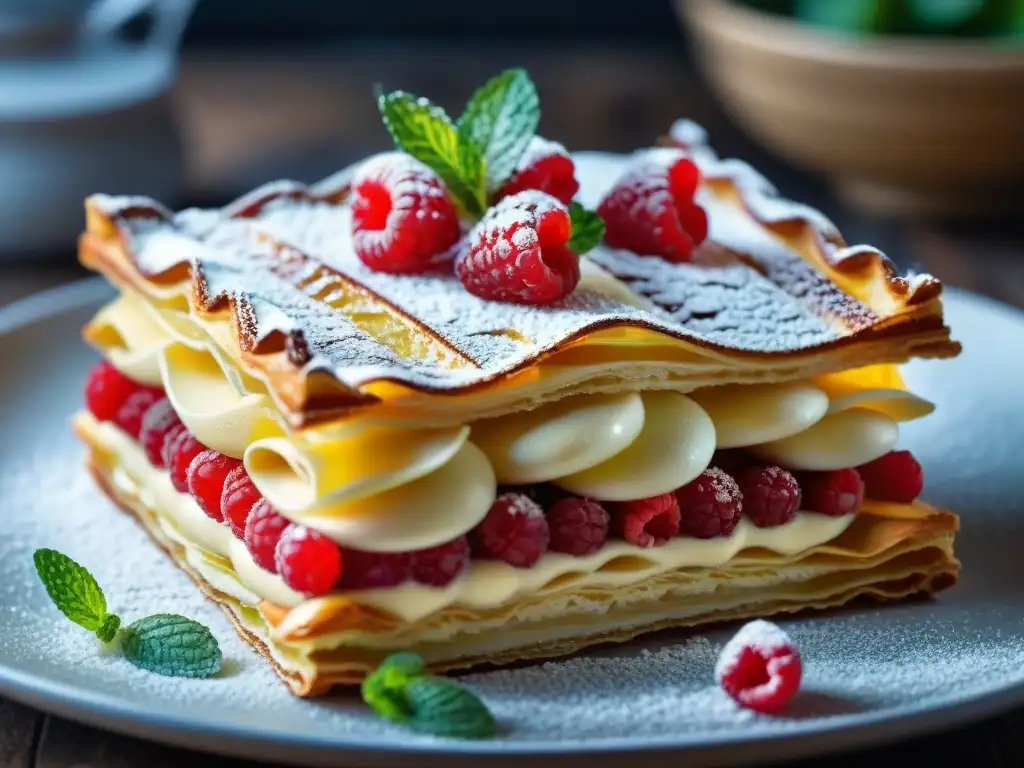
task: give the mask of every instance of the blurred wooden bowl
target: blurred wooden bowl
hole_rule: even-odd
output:
[[[737,5],[727,0],[675,0],[677,13],[692,31],[701,68],[729,114],[756,140],[796,166],[827,175],[845,199],[864,210],[888,215],[957,217],[1004,212],[1024,199],[1024,45],[977,41],[847,37]]]

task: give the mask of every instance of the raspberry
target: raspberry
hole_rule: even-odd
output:
[[[793,475],[777,466],[768,467],[750,467],[739,476],[738,483],[742,494],[744,515],[759,527],[771,527],[781,525],[791,520],[799,508],[801,501],[801,488]]]
[[[706,238],[708,226],[706,213],[693,199],[700,181],[700,172],[681,150],[665,148],[646,152],[627,169],[599,204],[598,213],[606,222],[605,242],[612,247],[625,249],[638,254],[660,256],[669,261],[689,261],[692,250]]]
[[[139,436],[139,440],[151,465],[157,468],[165,468],[163,452],[166,437],[177,427],[182,425],[169,400],[162,398],[154,403],[145,413],[142,419]]]
[[[411,156],[400,152],[389,152],[377,156],[364,163],[355,174],[352,185],[352,229],[355,252],[365,265],[375,270],[393,273],[413,273],[425,271],[433,267],[459,239],[461,233],[457,211],[440,180],[431,169]]]
[[[742,497],[738,485],[732,477],[717,467],[711,467],[687,485],[677,489],[676,494],[681,514],[680,531],[685,535],[704,539],[730,535],[739,522],[742,509]]]
[[[509,493],[520,494],[535,502],[545,511],[549,510],[558,500],[570,494],[551,483],[537,483],[528,485],[514,486],[498,486],[498,495]]]
[[[912,502],[921,494],[923,487],[923,475],[921,466],[909,451],[893,451],[881,457],[857,468],[864,483],[866,497],[876,499],[908,504]]]
[[[675,494],[667,493],[658,496],[616,504],[611,506],[611,518],[613,529],[622,535],[627,542],[639,547],[661,546],[678,533],[681,519],[680,510]]]
[[[499,201],[473,229],[455,261],[455,271],[467,291],[485,299],[526,304],[550,304],[570,294],[578,283],[580,276],[578,256],[566,246],[571,233],[571,223],[567,209],[558,200],[542,192],[528,190]]]
[[[578,556],[587,555],[598,551],[604,546],[608,533],[610,517],[601,504],[594,500],[570,496],[558,500],[548,513],[548,522],[550,530],[549,550]]]
[[[345,548],[343,552],[344,568],[337,588],[352,590],[359,589],[395,587],[404,582],[408,576],[410,564],[410,556],[406,553],[381,553]]]
[[[147,388],[123,374],[108,361],[102,360],[91,369],[86,382],[84,396],[86,407],[98,421],[102,422],[115,420],[118,412],[121,407],[133,393]]]
[[[143,416],[150,407],[163,397],[163,392],[158,389],[146,387],[135,391],[127,397],[118,409],[113,418],[114,423],[132,438],[137,440],[140,434]]]
[[[273,573],[277,573],[277,567],[275,563],[275,552],[276,546],[284,531],[290,524],[288,520],[276,512],[266,499],[261,499],[253,505],[246,521],[244,539],[247,548],[256,563],[262,568]]]
[[[506,493],[498,496],[485,518],[480,522],[472,534],[475,549],[487,557],[498,558],[515,567],[528,568],[535,564],[547,549],[550,538],[548,522],[540,506],[524,494]]]
[[[300,525],[291,524],[287,527],[277,543],[275,550],[275,561],[278,573],[290,588],[308,595],[322,595],[331,592],[342,573],[343,557],[339,546],[332,540],[320,533]]]
[[[172,483],[179,492],[185,493],[189,492],[188,483],[188,469],[193,459],[207,449],[181,424],[169,431],[165,441],[163,455],[164,463],[168,469]]]
[[[229,525],[235,536],[240,539],[244,538],[246,521],[253,506],[262,496],[255,486],[243,465],[239,464],[228,473],[225,479],[220,502],[220,506],[224,519]]]
[[[205,514],[221,523],[224,519],[221,504],[223,492],[228,474],[242,463],[238,460],[227,456],[211,449],[207,449],[196,455],[190,463],[187,473],[188,490]]]
[[[499,191],[497,198],[501,199],[529,189],[544,191],[567,206],[580,188],[575,175],[574,162],[564,146],[558,143],[534,136],[527,147],[514,173]]]
[[[857,469],[846,469],[824,472],[808,472],[800,473],[798,478],[803,492],[803,504],[807,510],[831,516],[841,516],[858,512],[863,501],[865,487]]]
[[[723,647],[715,668],[716,679],[725,692],[739,704],[755,711],[768,714],[780,711],[798,690],[802,675],[802,662],[799,652],[788,635],[776,625],[762,620],[757,620],[747,624]]]
[[[448,542],[431,548],[411,552],[410,574],[415,581],[421,584],[441,587],[450,583],[467,567],[470,557],[470,550],[467,537],[462,536]]]

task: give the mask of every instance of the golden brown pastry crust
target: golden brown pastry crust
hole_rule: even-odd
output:
[[[679,618],[662,618],[608,631],[599,631],[582,636],[531,643],[500,652],[437,655],[436,650],[410,649],[424,652],[433,671],[444,672],[565,656],[598,644],[623,642],[640,635],[672,628],[688,628],[757,617],[820,611],[840,606],[858,598],[891,601],[932,594],[956,584],[960,566],[952,552],[953,537],[959,523],[955,514],[921,504],[907,505],[878,504],[873,515],[862,515],[863,525],[853,525],[839,539],[815,551],[836,548],[857,551],[867,563],[876,562],[861,573],[840,571],[822,576],[816,596],[810,599],[799,594],[804,585],[796,581],[793,593],[762,600],[754,592],[746,602],[729,605],[742,591],[730,593],[729,578],[725,578],[716,593],[728,607]],[[367,611],[342,596],[320,600],[313,616],[285,628],[292,612],[301,613],[302,606],[289,610],[265,602],[259,606],[264,634],[258,634],[242,620],[239,600],[216,589],[187,562],[184,548],[163,533],[153,512],[135,495],[118,488],[109,478],[112,467],[98,446],[91,445],[86,431],[76,430],[89,449],[86,465],[101,489],[114,503],[137,520],[155,542],[229,618],[241,638],[269,661],[281,679],[299,696],[317,696],[337,685],[357,685],[393,648],[345,648],[311,654],[305,667],[283,665],[266,644],[271,630],[284,641],[308,639],[336,630],[338,619],[354,611],[370,616],[369,628],[376,617],[391,629],[397,622],[375,611]]]
[[[203,211],[201,217],[174,214],[152,199],[94,196],[87,201],[87,229],[80,239],[80,260],[115,283],[151,298],[167,287],[180,286],[196,315],[230,325],[231,354],[241,365],[268,378],[295,426],[337,417],[377,404],[381,397],[365,385],[389,381],[408,391],[445,398],[503,386],[515,387],[535,365],[554,360],[585,338],[610,329],[638,328],[656,331],[700,364],[721,367],[699,385],[785,380],[876,363],[900,363],[915,357],[950,357],[960,352],[943,321],[940,282],[927,274],[908,279],[897,276],[891,260],[870,247],[848,248],[839,233],[804,215],[761,216],[758,203],[779,201],[736,178],[727,161],[705,172],[711,219],[738,216],[755,234],[748,248],[714,232],[689,265],[665,265],[667,273],[657,280],[638,274],[632,255],[600,247],[587,256],[651,311],[573,296],[566,306],[577,315],[553,317],[546,308],[522,308],[514,319],[460,336],[447,332],[453,321],[418,305],[415,309],[378,284],[387,277],[370,275],[324,249],[344,233],[349,179],[344,173],[311,188],[289,182],[266,185],[218,211]],[[325,296],[357,296],[375,312],[387,314],[426,351],[420,375],[407,368],[382,366],[378,374],[359,375],[352,359],[333,366],[308,366],[309,337],[326,327],[352,334],[350,345],[363,342],[347,314]],[[809,338],[772,350],[745,337],[711,333],[661,290],[665,284],[689,285],[683,295],[702,295],[713,286],[731,292],[722,306],[763,303],[791,306],[795,313],[762,334]],[[248,260],[238,277],[262,281],[274,291],[222,288],[233,283],[216,277],[222,266],[212,254],[233,250]],[[523,324],[548,322],[557,329],[540,343],[534,338],[516,348]],[[267,304],[293,322],[290,331],[261,320]],[[331,234],[299,244],[307,218]],[[470,303],[450,310],[456,330],[464,323]],[[734,268],[725,280],[707,279],[700,271]],[[832,334],[804,334],[801,322],[831,328]],[[386,344],[376,344],[381,360],[390,354]],[[159,249],[151,236],[153,229],[164,237]],[[499,354],[504,343],[519,351]],[[450,376],[452,365],[467,375]]]

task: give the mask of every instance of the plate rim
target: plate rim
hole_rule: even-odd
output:
[[[753,728],[738,734],[733,731],[668,735],[635,740],[623,737],[599,740],[469,742],[454,740],[408,742],[314,733],[304,734],[281,729],[260,729],[145,709],[93,689],[25,673],[0,660],[0,694],[38,710],[109,731],[211,753],[287,761],[336,760],[342,755],[379,761],[389,757],[450,759],[586,756],[593,765],[595,759],[620,757],[627,754],[666,753],[695,760],[746,762],[820,756],[880,745],[931,733],[948,726],[964,726],[1024,704],[1024,680],[973,692],[937,705],[924,703],[799,721],[790,729],[769,731]],[[32,324],[84,308],[112,293],[113,288],[99,276],[72,281],[40,291],[0,307],[0,336],[6,336]],[[1024,325],[1024,310],[967,290],[944,286],[944,298],[972,305]],[[756,746],[769,747],[771,752],[750,749]]]

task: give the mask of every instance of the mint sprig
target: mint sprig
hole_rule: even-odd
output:
[[[193,678],[210,676],[220,670],[222,655],[216,640],[207,627],[183,616],[172,614],[155,614],[136,621],[125,629],[122,650],[124,657],[135,666],[164,676]]]
[[[571,234],[566,246],[575,253],[581,255],[594,248],[603,239],[605,231],[605,221],[595,212],[587,209],[576,201],[571,201],[569,208],[571,227]]]
[[[426,99],[416,97],[401,90],[378,96],[378,104],[383,120],[397,147],[418,159],[437,173],[460,206],[471,216],[478,218],[486,208],[485,169],[484,160],[477,145],[460,134],[444,110]]]
[[[85,629],[95,633],[103,642],[109,642],[113,637],[121,620],[115,615],[107,614],[106,597],[95,579],[88,570],[64,554],[51,549],[40,549],[35,551],[33,559],[36,570],[49,596],[59,610],[69,619]]]
[[[526,71],[518,67],[505,71],[490,79],[471,96],[463,113],[456,122],[459,135],[477,147],[481,155],[486,169],[486,187],[488,194],[496,191],[514,172],[538,126],[540,115],[539,99],[535,86]]]
[[[423,660],[414,654],[402,652],[390,655],[362,684],[363,699],[379,714],[419,732],[454,738],[477,739],[493,736],[496,730],[496,724],[493,716],[482,701],[468,688],[453,681],[423,674]]]
[[[222,656],[216,640],[205,626],[182,616],[158,614],[141,619],[121,630],[121,617],[107,612],[105,595],[96,580],[86,568],[60,552],[50,549],[37,549],[32,556],[36,570],[51,599],[59,610],[72,621],[95,634],[103,643],[111,643],[120,632],[122,640],[120,650],[127,660],[136,666],[165,676],[206,677],[220,670]]]

